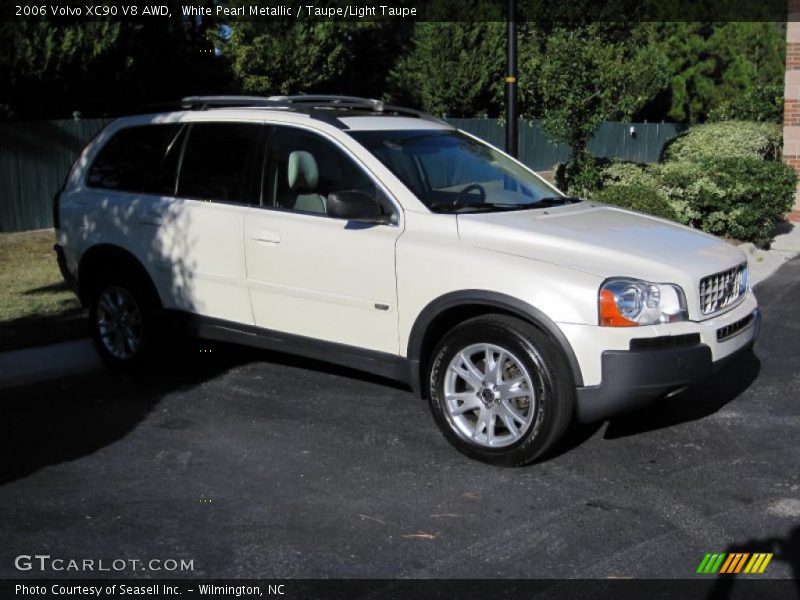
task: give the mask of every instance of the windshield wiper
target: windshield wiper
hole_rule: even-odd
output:
[[[430,205],[431,211],[443,213],[456,213],[479,212],[487,212],[501,210],[507,210],[509,205],[485,203],[477,204],[456,204],[449,203],[445,204],[434,204]]]
[[[534,202],[532,202],[519,206],[526,208],[545,208],[557,206],[569,205],[578,203],[582,201],[581,199],[575,197],[563,196],[551,196],[547,197],[544,197]]]
[[[553,196],[549,197],[545,197],[533,202],[523,203],[496,203],[489,205],[496,209],[500,210],[513,211],[547,208],[559,206],[564,206],[578,203],[583,200],[574,197],[558,196]]]
[[[457,213],[476,212],[482,212],[503,211],[512,209],[513,211],[512,205],[489,203],[482,204],[460,205],[451,208],[451,212]]]
[[[562,196],[552,196],[542,198],[536,201],[527,203],[476,203],[462,204],[457,202],[453,203],[448,203],[432,204],[431,207],[434,211],[440,212],[457,213],[478,212],[507,211],[515,211],[569,205],[581,202],[579,198]]]

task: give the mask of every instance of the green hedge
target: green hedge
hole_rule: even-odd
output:
[[[652,165],[618,161],[613,161],[602,168],[599,177],[602,187],[615,186],[615,185],[626,186],[635,186],[658,187],[659,183],[658,175]]]
[[[782,131],[780,125],[773,123],[767,123],[744,121],[724,121],[694,126],[673,140],[664,150],[665,161],[694,161],[710,157],[753,157],[768,160],[780,159],[782,144]]]
[[[792,207],[798,178],[792,169],[780,162],[781,132],[779,126],[769,123],[728,121],[695,126],[668,147],[665,162],[649,165],[601,160],[585,160],[583,164],[569,163],[561,168],[559,186],[573,194],[583,195],[596,200],[666,218],[701,229],[709,233],[768,246],[774,234],[774,227]]]
[[[669,162],[658,167],[661,182],[660,189],[669,197],[671,205],[678,215],[679,221],[713,234],[731,237],[738,240],[749,241],[761,246],[767,246],[773,237],[775,226],[792,207],[798,177],[791,168],[777,161],[767,161],[751,157],[726,157],[704,158],[695,162]]]
[[[677,214],[670,204],[665,194],[656,187],[639,184],[626,185],[622,184],[608,186],[594,193],[591,199],[601,202],[671,220],[678,220]]]

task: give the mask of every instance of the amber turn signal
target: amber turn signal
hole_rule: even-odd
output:
[[[604,288],[600,293],[599,309],[600,321],[600,326],[627,327],[638,326],[639,324],[622,316],[619,312],[616,300],[612,291]]]

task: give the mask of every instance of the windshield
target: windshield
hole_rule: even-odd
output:
[[[578,201],[564,196],[541,180],[530,171],[492,148],[460,132],[452,130],[387,130],[383,131],[353,131],[347,132],[363,145],[396,175],[427,207],[436,212],[465,212],[517,210],[567,204]]]

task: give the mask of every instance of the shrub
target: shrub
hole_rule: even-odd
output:
[[[576,158],[572,158],[566,163],[557,164],[555,168],[555,183],[558,188],[573,196],[583,197],[600,188],[602,184],[601,175],[603,166],[608,160],[598,159],[589,155],[583,155]]]
[[[774,226],[792,206],[798,178],[791,168],[777,161],[766,161],[752,156],[736,157],[723,156],[713,158],[705,157],[695,162],[668,162],[660,167],[661,190],[670,198],[670,204],[677,212],[678,220],[713,234],[729,236],[742,241],[750,241],[760,246],[768,245],[774,233]]]
[[[782,142],[782,134],[781,127],[774,123],[761,123],[745,121],[723,121],[693,127],[672,141],[665,149],[664,156],[667,161],[695,161],[709,157],[753,157],[768,160],[775,160],[780,158]]]
[[[656,166],[637,163],[618,161],[611,161],[602,170],[600,174],[600,179],[604,187],[613,185],[634,186],[659,187],[658,177],[656,171]]]
[[[792,207],[798,177],[791,168],[779,162],[780,129],[776,124],[729,121],[694,127],[671,144],[666,153],[667,161],[652,165],[586,158],[559,166],[557,173],[557,185],[572,194],[591,197],[596,200],[669,219],[701,229],[709,233],[755,243],[760,246],[768,245],[774,233],[774,227]]]
[[[658,176],[659,187],[667,196],[679,222],[691,226],[702,228],[702,213],[698,210],[696,201],[698,197],[714,197],[721,203],[725,192],[712,180],[699,162],[673,162],[657,165],[654,169]]]
[[[670,204],[665,194],[656,187],[639,184],[629,185],[609,185],[591,195],[592,199],[601,202],[671,220],[677,220],[677,214]]]

